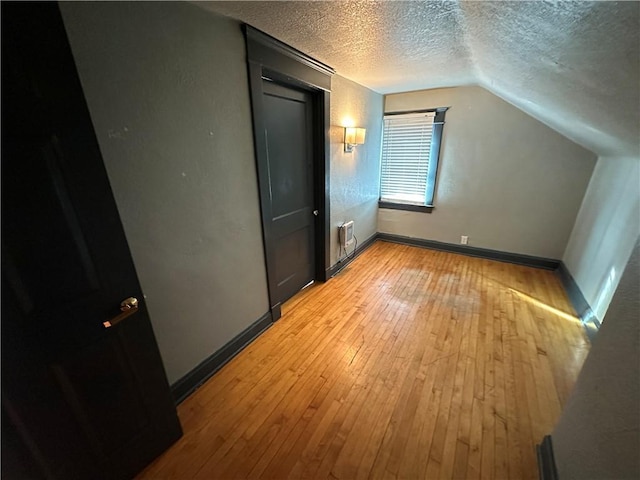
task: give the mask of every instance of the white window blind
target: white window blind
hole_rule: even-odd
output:
[[[384,116],[384,123],[381,168],[381,191],[380,196],[382,201],[420,205],[425,205],[432,201],[434,185],[428,179],[435,177],[429,173],[435,112],[416,113]]]

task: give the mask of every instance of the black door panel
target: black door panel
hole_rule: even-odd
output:
[[[269,81],[263,81],[263,100],[269,181],[271,218],[268,226],[273,258],[275,265],[275,279],[271,287],[277,303],[285,301],[314,279],[315,266],[314,261],[314,192],[312,136],[313,120],[312,101],[309,93],[285,87]]]
[[[6,428],[22,446],[11,451],[28,453],[27,469],[24,460],[3,461],[3,478],[20,478],[20,471],[33,471],[33,465],[44,478],[130,478],[181,436],[181,430],[143,297],[97,143],[57,3],[2,3],[2,417],[12,424]],[[139,299],[139,310],[117,325],[106,329],[103,323],[119,314],[119,302],[132,295]]]

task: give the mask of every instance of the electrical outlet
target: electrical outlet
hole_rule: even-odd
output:
[[[462,235],[461,238],[460,243],[464,245],[468,244],[468,236],[464,235]]]

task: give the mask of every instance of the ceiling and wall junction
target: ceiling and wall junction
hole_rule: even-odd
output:
[[[334,67],[341,75],[383,94],[415,90],[466,85],[480,85],[598,155],[617,156],[638,156],[640,57],[640,2],[564,2],[548,1],[498,2],[442,1],[387,1],[239,2],[196,2],[199,6],[245,22]]]

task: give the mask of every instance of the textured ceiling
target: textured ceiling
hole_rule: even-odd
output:
[[[423,89],[478,84],[552,127],[569,138],[601,155],[639,155],[640,103],[640,2],[601,2],[525,1],[519,2],[413,1],[386,1],[240,2],[197,2],[199,6],[248,23],[335,68],[339,74],[381,93],[391,93]]]

